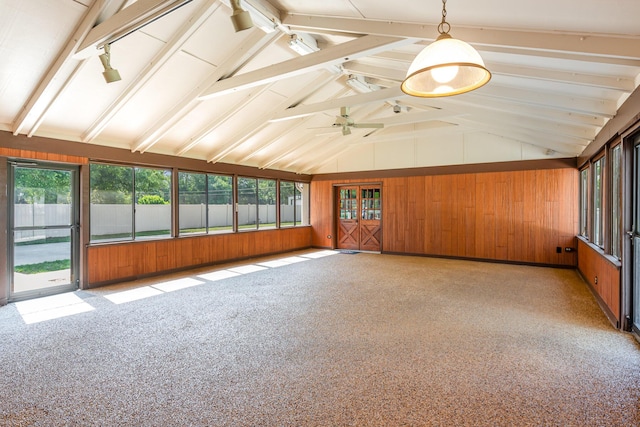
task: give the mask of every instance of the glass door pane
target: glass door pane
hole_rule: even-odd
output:
[[[76,184],[76,169],[55,168],[13,165],[11,179],[10,236],[10,245],[9,264],[12,275],[10,298],[13,300],[45,295],[76,288],[77,231]]]

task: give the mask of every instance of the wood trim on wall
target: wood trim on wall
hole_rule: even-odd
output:
[[[517,262],[544,265],[575,266],[577,262],[575,237],[578,230],[578,169],[564,168],[562,169],[460,174],[435,176],[401,177],[366,180],[311,181],[312,214],[311,221],[313,227],[312,244],[317,247],[333,247],[333,241],[327,237],[333,233],[334,215],[329,203],[334,185],[356,182],[383,182],[383,252]],[[566,252],[565,247],[575,251]]]
[[[88,250],[88,282],[84,288],[91,288],[118,281],[127,280],[180,270],[236,260],[309,248],[311,244],[311,228],[307,226],[269,230],[240,232],[159,240],[152,240],[90,246]]]
[[[599,297],[601,304],[604,304],[603,310],[607,315],[612,323],[616,328],[620,328],[621,286],[621,279],[620,266],[608,258],[602,253],[591,245],[578,237],[578,269],[584,279],[588,284],[594,293]]]
[[[71,163],[80,165],[84,164],[88,164],[88,159],[84,157],[65,155],[66,154],[49,153],[37,151],[16,149],[14,148],[8,148],[0,147],[0,156],[12,158],[18,158],[39,160],[51,162]]]
[[[221,163],[210,163],[206,161],[153,153],[132,153],[130,150],[42,137],[19,135],[15,136],[8,131],[0,131],[0,147],[25,152],[55,154],[83,159],[79,164],[86,163],[90,161],[117,162],[143,166],[150,166],[168,168],[177,168],[185,170],[232,175],[245,175],[260,178],[267,178],[303,182],[310,182],[312,176],[290,172]]]
[[[548,159],[490,163],[441,166],[370,171],[323,174],[313,175],[312,181],[323,181],[330,180],[335,181],[365,179],[376,179],[400,177],[425,176],[432,176],[456,174],[518,171],[531,170],[558,169],[566,168],[573,169],[577,167],[576,158],[561,158],[557,159]]]

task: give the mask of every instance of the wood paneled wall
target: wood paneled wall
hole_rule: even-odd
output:
[[[94,287],[103,283],[155,274],[163,272],[257,256],[278,253],[311,247],[311,227],[294,227],[275,230],[267,230],[181,238],[166,240],[131,242],[120,244],[96,245],[88,248],[88,275],[89,287]]]
[[[311,186],[312,202],[311,221],[313,228],[313,246],[332,247],[333,243],[327,236],[334,234],[333,201],[333,189],[335,185],[367,181],[382,182],[383,194],[382,236],[384,252],[458,257],[555,265],[576,266],[576,252],[564,252],[565,247],[576,248],[576,236],[578,229],[578,170],[571,168],[558,169],[476,173],[386,178],[361,181],[313,180]]]
[[[612,322],[620,328],[621,276],[620,267],[612,261],[608,259],[599,251],[581,239],[578,239],[578,269],[583,277],[597,294],[606,306],[605,312],[609,317],[613,317]]]
[[[59,162],[78,164],[88,164],[88,158],[85,157],[73,156],[62,154],[49,153],[27,150],[16,149],[0,147],[0,156],[22,158],[35,159],[44,161]]]

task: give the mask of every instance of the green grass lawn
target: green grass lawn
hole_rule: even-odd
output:
[[[33,274],[63,270],[70,268],[70,260],[47,261],[40,263],[15,266],[14,269],[15,272],[25,274]]]

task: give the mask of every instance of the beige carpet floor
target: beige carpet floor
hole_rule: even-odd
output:
[[[60,296],[48,301],[58,309],[36,300],[0,307],[0,426],[532,426],[640,426],[640,346],[632,336],[615,330],[606,319],[582,279],[571,270],[404,256],[303,251],[293,254],[219,266]]]

